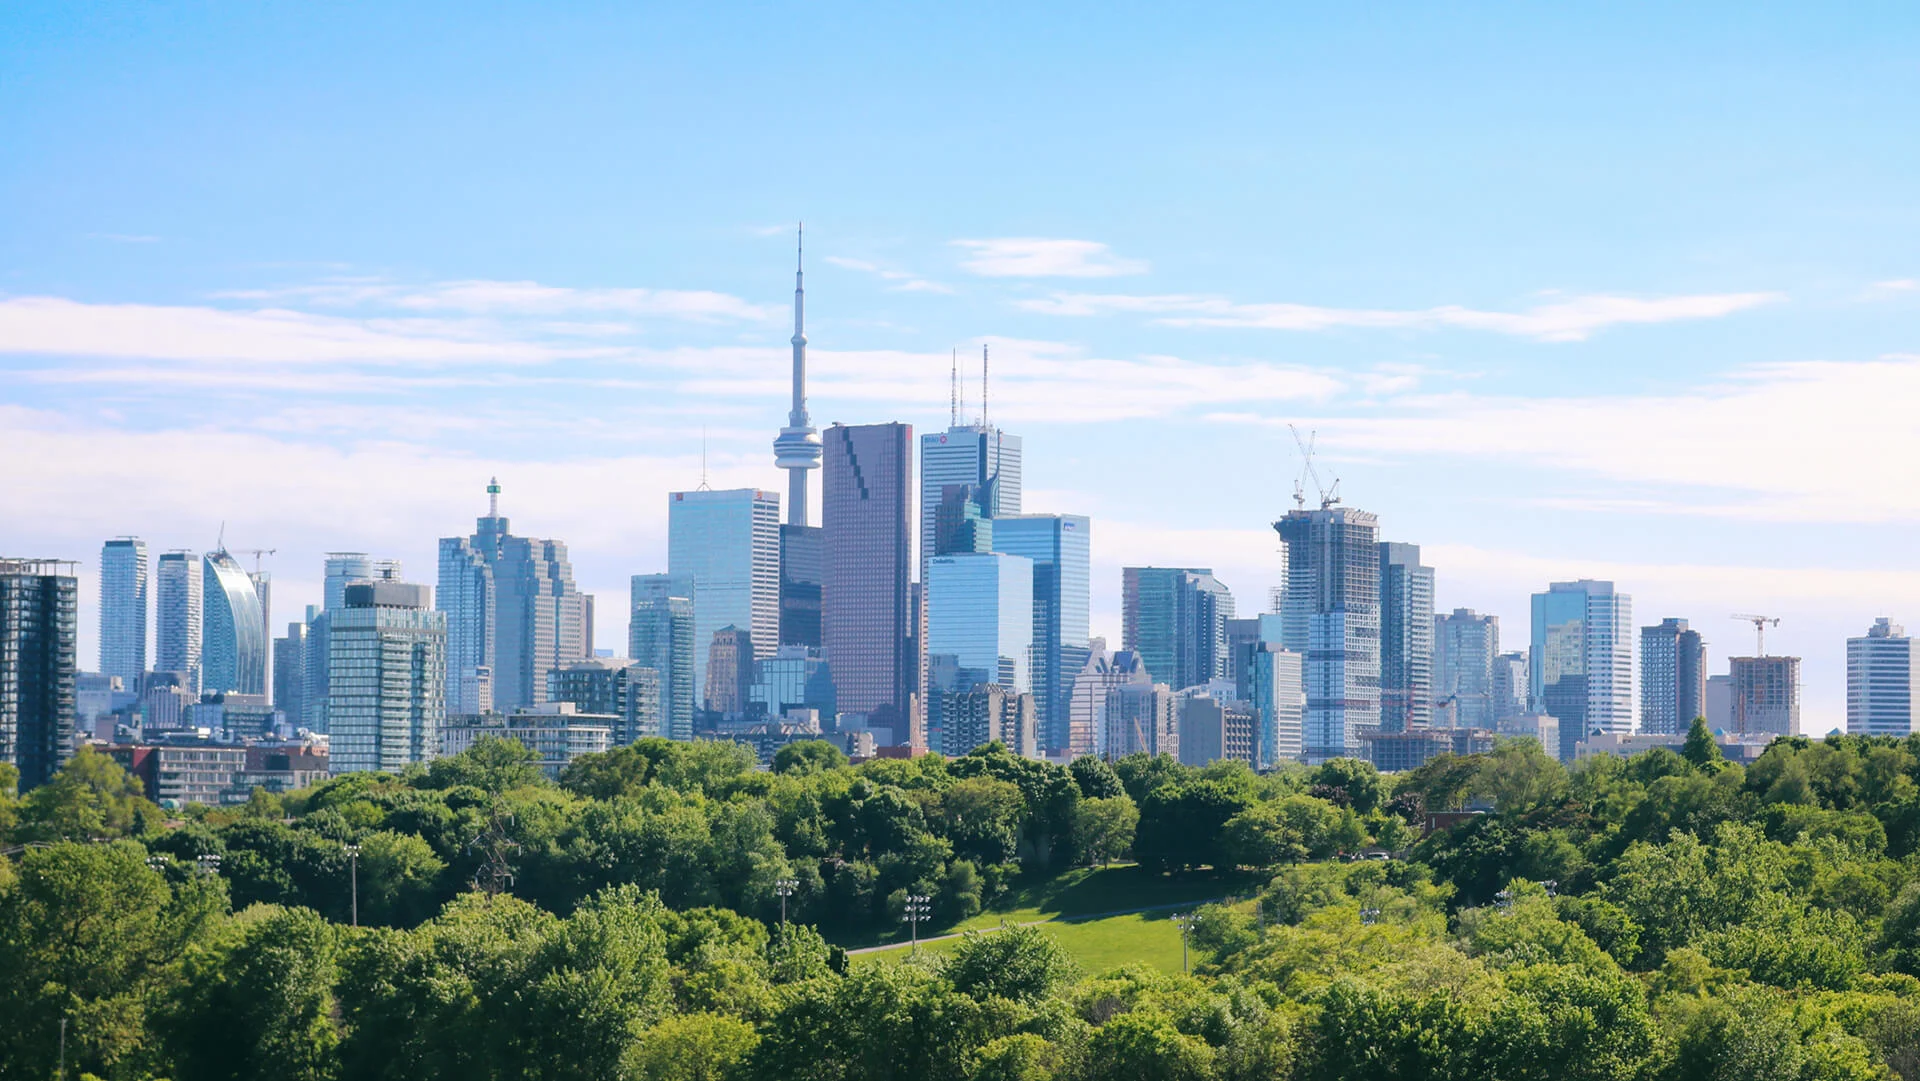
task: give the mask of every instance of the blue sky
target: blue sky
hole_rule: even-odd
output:
[[[1387,537],[1425,545],[1443,604],[1499,613],[1508,644],[1524,644],[1527,594],[1557,577],[1614,577],[1644,623],[1684,615],[1707,631],[1715,671],[1751,640],[1731,611],[1782,615],[1769,644],[1806,657],[1806,728],[1823,732],[1843,715],[1843,640],[1881,614],[1920,624],[1912,530],[1920,512],[1920,152],[1913,133],[1920,15],[1896,4],[1765,12],[1734,5],[1288,7],[787,5],[11,4],[0,9],[0,537],[0,551],[81,559],[88,578],[104,537],[131,532],[168,547],[272,547],[278,614],[317,598],[320,552],[356,548],[399,557],[428,582],[435,537],[467,531],[496,472],[517,530],[567,539],[582,586],[601,596],[601,640],[620,642],[625,576],[664,565],[665,492],[698,483],[703,432],[713,484],[781,487],[768,444],[782,419],[793,222],[806,219],[815,421],[946,423],[948,355],[994,344],[992,416],[1027,438],[1029,507],[1094,516],[1096,630],[1117,634],[1119,566],[1144,561],[1213,566],[1252,609],[1279,578],[1269,521],[1287,508],[1298,463],[1285,423],[1313,430],[1348,502],[1379,512]]]

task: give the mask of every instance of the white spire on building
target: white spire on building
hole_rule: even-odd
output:
[[[820,468],[823,452],[817,431],[812,426],[807,412],[805,391],[806,339],[804,330],[803,225],[797,246],[796,288],[794,298],[794,332],[792,338],[792,398],[788,424],[775,440],[776,466],[788,471],[789,479],[787,523],[791,525],[806,526],[809,518],[808,472]]]

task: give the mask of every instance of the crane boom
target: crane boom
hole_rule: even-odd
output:
[[[1777,627],[1781,622],[1780,618],[1754,614],[1746,614],[1736,613],[1729,617],[1753,623],[1756,633],[1756,656],[1766,657],[1764,645],[1765,627],[1770,624]]]
[[[1294,497],[1297,507],[1304,509],[1305,502],[1304,483],[1306,479],[1311,479],[1320,499],[1320,507],[1324,510],[1339,502],[1338,488],[1339,478],[1335,478],[1331,487],[1323,484],[1313,463],[1313,457],[1317,440],[1317,430],[1312,432],[1303,440],[1296,426],[1289,422],[1288,427],[1302,456],[1304,476],[1296,480]]]

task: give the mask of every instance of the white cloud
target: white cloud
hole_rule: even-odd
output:
[[[274,302],[298,301],[327,306],[382,306],[413,311],[502,315],[551,315],[582,312],[598,312],[669,318],[706,323],[729,321],[759,322],[778,318],[784,309],[776,305],[754,304],[726,293],[698,290],[661,290],[641,288],[570,288],[525,281],[463,280],[413,286],[366,278],[340,278],[314,284],[262,290],[238,290],[217,294],[224,298]]]
[[[974,274],[990,277],[1054,277],[1099,278],[1141,274],[1149,270],[1145,260],[1124,258],[1114,254],[1107,244],[1086,240],[1014,237],[954,240],[953,244],[972,253],[960,265]]]
[[[887,267],[864,260],[837,256],[826,256],[825,261],[834,266],[871,274],[891,283],[889,290],[901,292],[922,292],[942,294],[952,294],[955,290],[946,284],[922,278],[911,273]]]
[[[1480,311],[1456,305],[1416,310],[1340,308],[1287,303],[1242,304],[1211,296],[1060,293],[1049,297],[1017,301],[1017,306],[1040,313],[1069,316],[1136,314],[1155,316],[1154,322],[1167,326],[1243,328],[1312,331],[1346,328],[1417,329],[1452,328],[1481,330],[1547,341],[1579,341],[1604,328],[1624,324],[1647,324],[1720,317],[1786,299],[1781,293],[1760,292],[1644,298],[1596,295],[1570,298],[1517,312]]]

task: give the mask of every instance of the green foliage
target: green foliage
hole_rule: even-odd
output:
[[[32,790],[20,803],[12,833],[18,840],[39,842],[100,840],[125,837],[143,837],[159,831],[164,815],[144,797],[140,782],[125,772],[113,759],[84,745],[48,782]]]
[[[844,752],[832,742],[824,740],[802,740],[783,745],[775,754],[772,763],[773,772],[780,774],[795,773],[815,773],[845,768],[849,761]]]
[[[548,783],[539,766],[539,754],[518,740],[484,736],[460,754],[434,759],[428,767],[424,787],[439,789],[470,787],[491,795]]]
[[[1706,771],[1717,771],[1725,762],[1724,756],[1707,725],[1704,717],[1694,717],[1691,722],[1681,755],[1696,769]]]
[[[1138,809],[1119,787],[1116,779],[1113,788],[1119,794],[1109,797],[1092,796],[1084,798],[1077,803],[1074,837],[1075,846],[1084,862],[1105,865],[1115,859],[1123,858],[1131,852],[1140,817]],[[1099,761],[1088,757],[1077,761]]]
[[[332,1018],[337,928],[309,910],[259,906],[243,912],[190,955],[182,978],[163,1008],[157,1025],[179,1081],[231,1081],[270,1076],[300,1081],[323,1081],[336,1076],[339,1035]]]
[[[957,990],[976,999],[995,997],[1030,1003],[1049,997],[1074,974],[1076,966],[1062,948],[1044,932],[1032,927],[1011,927],[992,933],[968,932],[948,960],[943,973]]]
[[[1119,776],[1104,758],[1089,755],[1073,760],[1069,768],[1073,780],[1084,799],[1111,799],[1127,794]]]

